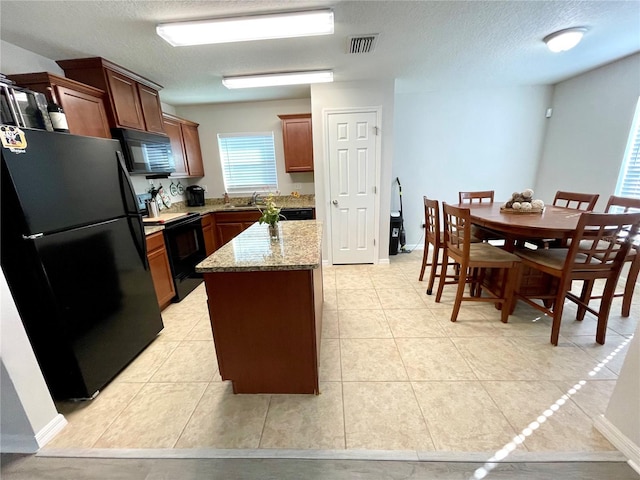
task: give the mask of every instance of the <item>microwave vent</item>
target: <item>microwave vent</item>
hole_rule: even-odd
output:
[[[348,54],[354,54],[369,53],[373,52],[377,43],[378,34],[371,34],[367,35],[362,35],[358,36],[348,37]]]

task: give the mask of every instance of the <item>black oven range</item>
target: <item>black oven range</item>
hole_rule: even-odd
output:
[[[206,258],[206,254],[200,214],[194,213],[185,213],[181,214],[162,214],[158,217],[152,219],[143,217],[144,226],[157,225],[164,225],[163,233],[176,293],[173,302],[179,302],[195,289],[203,280],[201,274],[195,272],[195,266]]]

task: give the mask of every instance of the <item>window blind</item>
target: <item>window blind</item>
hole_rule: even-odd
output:
[[[265,133],[240,133],[218,134],[218,142],[226,191],[230,193],[246,193],[264,189],[277,190],[277,177],[273,131]]]
[[[616,191],[616,195],[625,197],[640,198],[640,99],[635,113],[634,125],[631,130],[628,144],[620,179]]]

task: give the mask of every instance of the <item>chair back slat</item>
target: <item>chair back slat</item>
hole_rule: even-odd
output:
[[[428,243],[432,244],[436,248],[441,248],[440,212],[439,201],[430,199],[424,195],[423,199],[424,205],[425,224],[426,238]]]
[[[637,234],[640,221],[640,213],[622,213],[618,214],[606,213],[587,213],[582,214],[569,250],[564,268],[576,272],[582,272],[586,278],[598,278],[598,272],[619,269],[625,260],[632,242]],[[594,274],[589,277],[588,272]]]
[[[494,193],[493,189],[488,191],[459,191],[459,204],[468,203],[493,203],[494,199]]]
[[[594,209],[600,194],[591,194],[561,191],[557,191],[553,202],[553,206],[557,206],[587,211],[591,211]]]
[[[468,261],[470,252],[471,227],[470,214],[470,210],[466,208],[460,208],[443,203],[443,211],[445,238],[446,245],[448,250],[458,255]]]

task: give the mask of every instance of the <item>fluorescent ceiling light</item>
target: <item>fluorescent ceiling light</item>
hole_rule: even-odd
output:
[[[274,86],[321,83],[333,82],[333,72],[329,70],[323,71],[293,72],[288,73],[266,74],[231,77],[224,77],[222,81],[223,85],[230,89],[248,88]]]
[[[575,47],[581,40],[587,29],[583,27],[577,27],[562,30],[551,34],[545,37],[543,40],[551,51],[556,53],[569,50]]]
[[[173,46],[199,45],[204,44],[238,42],[245,41],[332,34],[334,33],[334,19],[332,9],[307,11],[277,14],[270,14],[240,17],[222,18],[207,20],[180,22],[161,24],[156,27],[157,34]]]

